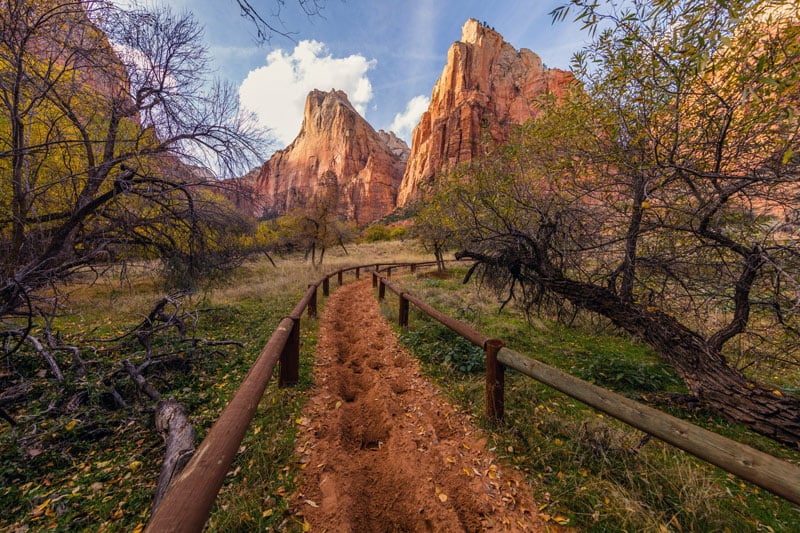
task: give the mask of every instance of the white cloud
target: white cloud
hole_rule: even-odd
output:
[[[328,52],[323,42],[305,40],[298,43],[291,55],[282,50],[274,50],[266,57],[266,65],[250,71],[238,90],[242,106],[255,113],[262,125],[270,128],[277,141],[285,146],[293,141],[300,129],[307,94],[314,89],[326,90],[337,89],[344,91],[355,108],[363,115],[373,95],[370,81],[366,74],[377,62],[358,55],[353,55],[343,58],[334,58]]]
[[[406,106],[405,111],[396,114],[390,128],[395,134],[404,139],[410,146],[411,138],[411,134],[415,126],[417,125],[422,114],[427,110],[430,103],[430,98],[422,94],[411,99]]]

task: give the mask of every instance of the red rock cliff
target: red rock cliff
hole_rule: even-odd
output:
[[[448,61],[432,92],[430,105],[413,132],[411,152],[398,196],[398,206],[404,206],[417,196],[420,184],[431,179],[439,172],[477,155],[483,137],[487,135],[496,142],[506,140],[513,125],[522,123],[536,115],[536,98],[548,92],[562,97],[574,79],[571,73],[544,67],[539,56],[527,49],[518,50],[504,41],[502,35],[471,18],[463,25],[461,41],[455,42],[448,51]]]
[[[342,91],[332,90],[328,92],[314,90],[308,95],[301,130],[296,139],[286,148],[275,153],[256,173],[254,186],[260,208],[269,213],[282,214],[312,198],[324,186],[330,186],[333,179],[338,190],[339,206],[347,218],[361,224],[369,223],[386,215],[395,208],[397,193],[408,155],[408,146],[392,133],[377,132],[358,114]]]

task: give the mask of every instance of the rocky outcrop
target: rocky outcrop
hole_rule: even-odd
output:
[[[488,139],[499,142],[507,139],[513,125],[523,123],[536,115],[536,100],[546,93],[564,96],[575,79],[570,72],[545,68],[539,56],[527,49],[518,50],[504,41],[502,35],[471,18],[463,25],[461,41],[455,42],[449,49],[447,63],[433,90],[430,104],[413,133],[411,152],[398,196],[398,205],[402,207],[418,195],[420,184],[431,179],[438,173],[475,156]]]
[[[277,152],[250,178],[257,200],[259,214],[283,214],[295,207],[303,206],[322,193],[328,194],[333,186],[339,202],[338,208],[348,219],[364,225],[390,213],[395,207],[398,188],[402,178],[409,150],[406,144],[390,132],[376,132],[354,109],[344,92],[336,90],[328,92],[314,90],[308,95],[301,130],[296,139],[286,148]]]

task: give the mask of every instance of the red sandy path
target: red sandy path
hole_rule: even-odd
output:
[[[496,458],[486,450],[486,440],[465,415],[459,413],[420,375],[416,362],[398,343],[379,309],[367,280],[339,288],[327,303],[321,320],[315,391],[304,411],[297,453],[305,469],[292,506],[296,514],[309,523],[311,531],[544,531],[524,478],[512,468],[499,465]]]

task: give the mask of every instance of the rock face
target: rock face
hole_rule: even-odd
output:
[[[364,225],[390,213],[396,206],[397,191],[402,178],[409,152],[408,146],[391,132],[376,132],[354,109],[344,92],[336,90],[328,92],[314,90],[307,97],[302,128],[296,139],[286,148],[275,153],[254,175],[253,187],[256,193],[259,214],[283,214],[295,207],[300,206],[333,187],[339,200],[339,208],[348,219]]]
[[[566,95],[569,87],[575,80],[571,73],[544,67],[539,56],[527,49],[518,50],[504,41],[502,35],[471,18],[463,25],[461,41],[455,42],[448,51],[448,61],[432,92],[430,105],[413,132],[411,153],[398,195],[398,206],[404,206],[418,196],[420,184],[432,179],[437,173],[476,156],[486,136],[499,142],[507,139],[513,125],[523,123],[536,115],[536,100],[545,93],[552,93],[559,97]]]

